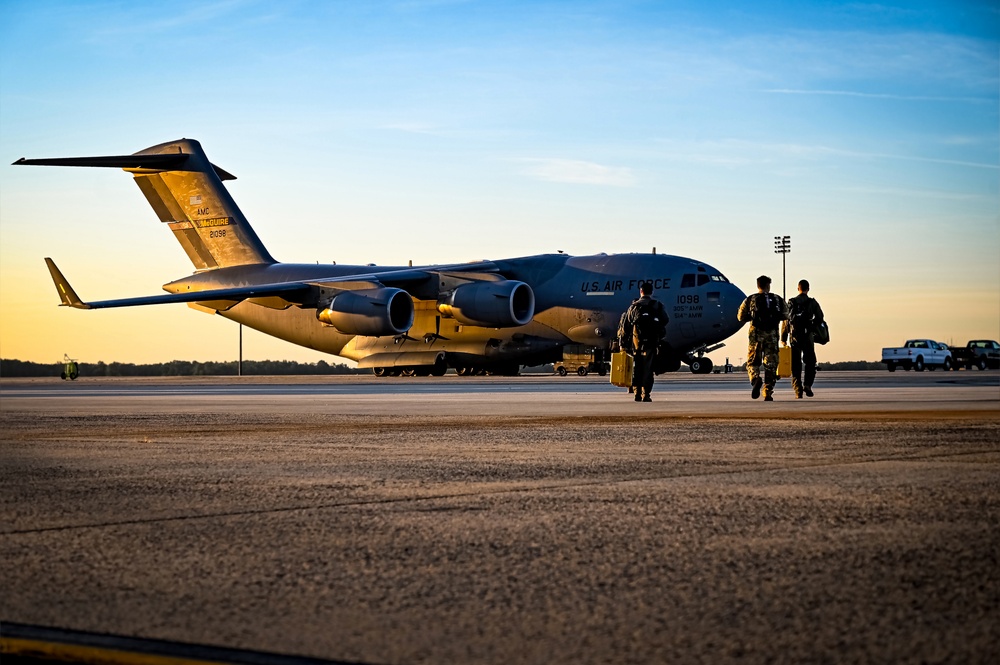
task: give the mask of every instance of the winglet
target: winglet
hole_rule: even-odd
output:
[[[60,297],[62,306],[68,306],[80,309],[91,309],[91,306],[81,300],[51,258],[44,258]]]

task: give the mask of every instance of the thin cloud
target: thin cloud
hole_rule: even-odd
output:
[[[902,198],[911,199],[915,198],[944,200],[965,202],[972,201],[992,200],[992,197],[980,194],[975,194],[937,190],[905,188],[863,187],[839,187],[836,191],[853,194],[866,194],[882,196],[896,196]]]
[[[239,10],[247,8],[248,0],[220,0],[216,2],[200,4],[191,9],[170,14],[166,17],[149,20],[143,20],[138,13],[125,13],[117,23],[103,24],[95,32],[95,37],[100,39],[119,36],[155,34],[186,27],[203,26],[220,17],[234,14]],[[159,12],[146,14],[160,16]]]
[[[802,95],[816,95],[839,96],[908,101],[962,102],[967,103],[991,103],[995,100],[985,98],[940,96],[905,95],[886,93],[869,93],[845,90],[819,90],[797,89],[766,89],[761,92],[773,94]]]
[[[898,154],[858,151],[819,145],[750,142],[738,140],[707,142],[671,147],[671,142],[661,142],[671,150],[670,157],[677,161],[704,163],[733,167],[765,163],[778,163],[796,159],[811,160],[833,157],[856,159],[894,160],[941,164],[989,170],[1000,170],[1000,165],[992,163]]]
[[[409,123],[403,122],[401,123],[392,123],[384,125],[381,128],[386,130],[397,131],[408,133],[424,135],[432,135],[439,136],[447,134],[439,128],[432,125],[413,122]]]
[[[517,160],[525,165],[524,174],[543,181],[579,184],[624,187],[634,186],[634,177],[631,169],[624,167],[613,167],[585,161],[553,158],[526,158]]]

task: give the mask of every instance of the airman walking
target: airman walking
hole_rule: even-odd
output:
[[[773,391],[777,376],[778,352],[778,329],[781,322],[787,319],[787,308],[783,299],[770,293],[771,278],[763,275],[757,278],[758,293],[749,295],[740,306],[737,317],[740,322],[750,322],[747,367],[748,374],[751,385],[751,397],[756,400],[763,391],[765,401],[773,401]]]
[[[816,359],[814,336],[820,324],[824,322],[824,315],[819,303],[808,295],[810,287],[809,282],[804,279],[798,282],[798,295],[788,300],[788,318],[781,325],[781,342],[787,345],[790,337],[791,343],[791,360],[792,386],[797,398],[802,398],[804,394],[809,397],[814,397],[812,388],[816,374]]]
[[[653,365],[661,342],[665,335],[669,318],[662,303],[652,297],[654,283],[647,281],[640,284],[640,298],[632,303],[622,318],[619,331],[619,343],[622,348],[630,352],[634,359],[633,378],[634,400],[644,402],[652,402],[650,394],[654,381]]]

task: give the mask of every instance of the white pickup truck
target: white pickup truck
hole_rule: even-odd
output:
[[[882,349],[882,362],[886,364],[888,371],[892,372],[896,370],[897,366],[907,370],[914,369],[922,372],[925,368],[933,370],[940,366],[945,370],[950,370],[953,364],[951,351],[947,345],[929,339],[915,339],[907,341],[903,347],[888,347]]]

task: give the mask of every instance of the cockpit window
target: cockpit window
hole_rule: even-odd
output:
[[[696,279],[695,274],[684,274],[681,281],[680,288],[691,288],[696,286]]]
[[[719,274],[713,274],[710,279],[714,282],[724,282],[728,283],[728,281],[723,275]]]
[[[704,274],[699,274],[698,277],[698,286],[701,286],[705,284],[709,283],[710,279],[708,275]]]

